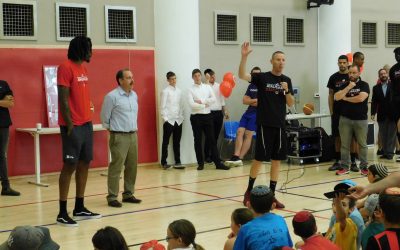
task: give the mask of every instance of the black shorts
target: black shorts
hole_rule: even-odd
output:
[[[93,127],[92,122],[89,122],[79,126],[74,126],[73,131],[72,129],[71,135],[67,136],[67,126],[60,126],[61,137],[62,139],[63,161],[65,163],[71,164],[75,164],[79,161],[90,162],[93,158]]]
[[[340,137],[339,129],[339,125],[340,115],[334,114],[332,114],[331,117],[331,124],[332,136],[335,137]]]
[[[255,160],[260,161],[281,160],[287,160],[287,142],[286,133],[284,128],[270,127],[265,126],[257,125],[257,134],[256,145]]]

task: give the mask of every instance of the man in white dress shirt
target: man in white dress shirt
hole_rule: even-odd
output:
[[[208,79],[208,84],[212,89],[216,98],[216,101],[210,105],[210,108],[213,121],[215,142],[218,143],[218,139],[222,126],[224,117],[228,120],[228,116],[225,107],[225,100],[224,96],[220,93],[220,84],[214,80],[216,79],[215,72],[211,69],[205,69],[204,74],[209,76]],[[212,162],[211,157],[211,147],[209,147],[209,142],[210,141],[206,140],[204,146],[204,152],[205,160],[208,164]]]
[[[167,164],[168,150],[169,139],[173,134],[173,148],[175,160],[174,168],[181,169],[185,168],[181,165],[180,154],[180,142],[182,133],[183,113],[184,108],[182,101],[182,93],[180,89],[176,87],[176,77],[175,73],[170,71],[166,74],[167,80],[169,84],[162,92],[161,97],[161,114],[164,121],[163,128],[163,136],[162,147],[161,164],[163,169],[168,169],[172,166]]]
[[[225,166],[221,161],[215,140],[213,122],[210,110],[210,105],[215,102],[215,96],[212,89],[209,85],[201,83],[201,71],[195,68],[192,72],[192,77],[194,84],[189,88],[188,95],[188,99],[191,110],[191,114],[190,119],[194,137],[194,144],[196,156],[198,164],[198,170],[204,170],[204,161],[202,145],[202,134],[204,133],[206,138],[209,142],[209,145],[211,149],[211,157],[217,169],[229,170],[229,167]]]

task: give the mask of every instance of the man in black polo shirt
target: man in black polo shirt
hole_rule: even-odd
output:
[[[368,173],[367,166],[368,168],[367,155],[367,146],[368,114],[368,98],[370,91],[368,83],[365,82],[360,79],[360,68],[356,65],[352,65],[349,69],[349,82],[343,85],[342,90],[338,91],[334,96],[335,100],[339,101],[342,100],[341,109],[341,114],[339,124],[339,129],[341,140],[341,161],[342,169],[336,172],[337,175],[349,174],[350,156],[350,147],[352,138],[354,134],[360,147],[360,162],[361,174],[365,175]]]
[[[385,231],[369,238],[366,248],[366,250],[389,250],[399,249],[400,243],[400,212],[399,214],[400,206],[400,188],[393,187],[385,190],[379,195],[379,203],[380,213],[382,217],[385,228]]]
[[[287,148],[285,127],[286,111],[286,105],[290,107],[294,104],[294,100],[291,79],[283,74],[285,62],[285,55],[282,51],[277,51],[273,53],[270,61],[272,65],[272,70],[268,72],[253,74],[246,73],[246,69],[247,57],[252,51],[248,42],[242,44],[241,53],[241,59],[239,69],[239,77],[247,82],[250,82],[256,85],[258,90],[257,95],[258,102],[257,109],[257,134],[255,158],[251,167],[248,187],[245,193],[243,203],[246,204],[249,199],[254,183],[263,161],[271,161],[270,184],[270,188],[274,193],[279,175],[280,161],[287,159]],[[275,199],[276,208],[284,208],[284,205]]]
[[[19,196],[20,193],[12,189],[9,182],[7,171],[7,151],[9,139],[9,127],[12,123],[8,108],[13,107],[14,105],[14,99],[12,91],[6,81],[0,80],[0,175],[2,188],[1,195],[12,196]]]
[[[348,58],[345,54],[338,57],[338,63],[339,71],[333,74],[329,79],[327,86],[329,89],[329,107],[331,115],[331,125],[332,135],[335,139],[335,162],[329,169],[329,171],[335,171],[341,169],[340,160],[341,159],[340,154],[340,150],[341,144],[339,130],[340,107],[341,101],[334,100],[334,94],[341,90],[342,86],[347,83],[349,79],[348,70]]]
[[[397,127],[398,130],[397,135],[399,143],[400,143],[400,132],[399,134],[400,128],[400,47],[397,47],[394,51],[395,54],[395,58],[397,62],[390,70],[389,72],[389,76],[391,81],[393,92],[393,99],[394,111],[396,115]],[[395,161],[400,162],[400,156],[399,155]]]

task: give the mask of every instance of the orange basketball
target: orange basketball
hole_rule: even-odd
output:
[[[303,113],[306,115],[311,115],[314,111],[314,104],[312,103],[306,103],[305,105],[304,103],[303,109]]]

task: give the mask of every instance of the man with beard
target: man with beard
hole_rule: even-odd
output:
[[[396,142],[396,118],[392,108],[392,93],[391,84],[388,79],[388,72],[384,69],[380,69],[378,72],[380,84],[378,84],[373,87],[371,109],[371,118],[374,122],[376,113],[377,117],[381,139],[383,154],[380,158],[383,159],[393,159]]]
[[[337,171],[336,174],[339,175],[348,174],[349,172],[350,159],[349,158],[351,141],[354,134],[360,146],[360,162],[361,174],[365,175],[368,173],[367,166],[368,168],[367,155],[367,141],[368,119],[367,113],[368,111],[368,97],[370,92],[368,83],[365,82],[360,79],[360,68],[356,65],[352,65],[349,69],[349,82],[342,87],[342,90],[338,91],[334,96],[335,100],[339,101],[342,100],[341,113],[339,124],[339,130],[341,138],[341,157],[342,169]]]
[[[340,160],[341,159],[340,154],[341,141],[340,140],[339,127],[340,109],[341,101],[335,100],[333,95],[340,90],[341,90],[342,86],[347,83],[349,79],[348,70],[348,58],[345,54],[338,57],[338,63],[339,71],[333,74],[329,79],[327,87],[329,88],[329,107],[331,115],[331,123],[332,135],[335,139],[335,162],[329,169],[329,171],[336,171],[341,169]]]
[[[390,70],[389,74],[392,85],[393,93],[393,101],[394,111],[396,115],[397,127],[397,135],[399,143],[400,143],[400,132],[399,134],[400,128],[400,107],[399,109],[400,103],[400,47],[398,47],[394,50],[395,56],[395,58],[397,62]],[[400,162],[400,156],[399,155],[395,161]]]

